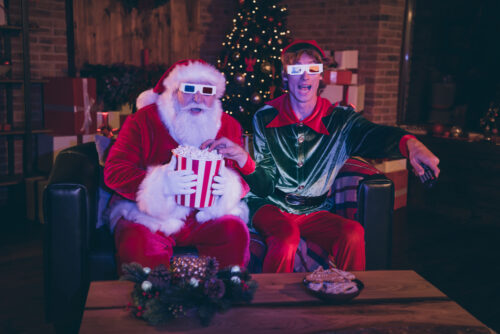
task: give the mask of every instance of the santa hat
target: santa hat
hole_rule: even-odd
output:
[[[136,102],[136,105],[138,109],[157,102],[159,95],[164,93],[168,94],[172,94],[177,91],[181,83],[189,83],[204,82],[216,86],[216,97],[221,98],[225,92],[226,80],[223,74],[213,66],[200,59],[188,59],[179,61],[172,65],[162,76],[154,88],[140,94]]]

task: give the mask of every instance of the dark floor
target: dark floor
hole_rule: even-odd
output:
[[[455,222],[442,218],[433,217],[422,213],[408,213],[404,210],[397,210],[394,223],[393,269],[413,269],[437,287],[488,326],[496,331],[500,331],[500,239],[500,226],[477,226]],[[9,334],[34,333],[53,333],[52,327],[44,322],[43,299],[42,226],[21,221],[5,221],[0,222],[3,233],[0,238],[0,333]]]

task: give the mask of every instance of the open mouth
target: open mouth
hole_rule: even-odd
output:
[[[301,84],[303,85],[298,85],[299,90],[303,92],[309,92],[311,90],[312,86],[313,85],[305,85]]]
[[[197,114],[201,112],[202,112],[203,109],[199,108],[192,108],[190,109],[191,113]]]

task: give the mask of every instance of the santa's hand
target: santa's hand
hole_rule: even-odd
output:
[[[233,160],[237,162],[240,168],[243,168],[248,158],[248,154],[241,146],[236,143],[225,137],[214,140],[208,140],[201,144],[200,149],[208,148],[209,151],[215,150],[225,158]]]
[[[197,175],[191,170],[174,170],[176,163],[175,155],[172,159],[168,165],[165,165],[165,172],[163,181],[164,183],[164,193],[166,196],[177,195],[186,195],[194,193],[196,189],[192,189],[196,186]]]
[[[222,167],[220,171],[220,175],[214,176],[212,186],[212,194],[218,196],[222,196],[224,193],[226,188],[226,184],[228,179],[225,176],[225,167]]]

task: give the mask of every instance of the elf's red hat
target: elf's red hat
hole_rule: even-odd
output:
[[[284,48],[281,54],[282,59],[283,59],[283,55],[287,52],[295,52],[304,49],[314,49],[319,52],[322,57],[325,58],[325,54],[323,50],[318,44],[315,40],[295,40]]]

